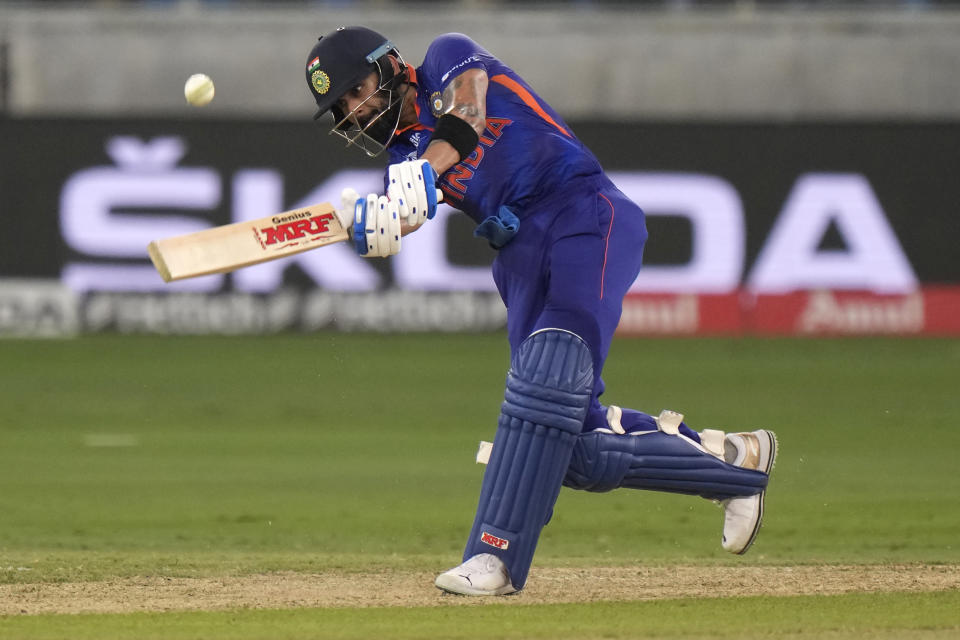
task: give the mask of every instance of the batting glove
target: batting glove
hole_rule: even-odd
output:
[[[352,229],[354,221],[354,215],[356,202],[360,197],[359,193],[351,187],[346,187],[341,192],[341,206],[337,209],[336,214],[340,221],[343,229]]]
[[[354,247],[358,254],[364,257],[387,257],[399,252],[401,244],[401,224],[396,202],[372,192],[364,198],[356,198],[354,203],[353,232]]]
[[[426,160],[413,160],[390,165],[388,169],[388,181],[387,194],[391,200],[397,203],[400,217],[408,226],[416,228],[435,216],[438,202],[442,199],[442,192],[436,189],[437,174]]]

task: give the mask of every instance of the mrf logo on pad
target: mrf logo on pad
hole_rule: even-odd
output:
[[[509,540],[495,536],[489,533],[484,531],[481,536],[481,540],[482,542],[501,550],[506,550],[509,546]]]

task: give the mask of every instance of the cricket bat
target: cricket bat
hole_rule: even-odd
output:
[[[148,244],[148,253],[155,267],[165,282],[231,271],[247,266],[296,254],[307,250],[350,239],[350,230],[343,227],[332,204],[321,203],[257,219],[220,226],[201,231],[154,241]]]

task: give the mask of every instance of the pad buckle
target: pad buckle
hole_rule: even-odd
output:
[[[700,432],[701,445],[710,453],[719,459],[724,461],[725,445],[725,432],[721,430],[705,429]]]
[[[476,456],[476,463],[487,465],[492,452],[493,443],[486,441],[480,441],[478,450]]]
[[[623,435],[626,433],[621,422],[623,413],[621,408],[613,405],[609,405],[606,414],[606,420],[608,425],[613,432],[617,434]]]
[[[684,416],[683,414],[670,410],[662,410],[660,414],[656,419],[657,424],[660,431],[670,435],[678,435],[679,431],[679,427],[683,420]]]

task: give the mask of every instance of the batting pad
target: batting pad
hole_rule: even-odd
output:
[[[499,556],[508,567],[513,585],[518,590],[524,586],[540,533],[549,518],[559,493],[575,442],[581,430],[592,392],[593,376],[592,356],[585,342],[577,334],[557,329],[543,329],[529,336],[517,350],[507,377],[505,396],[489,461],[484,475],[476,517],[465,549],[464,561],[483,552]]]
[[[563,485],[571,488],[596,492],[603,492],[622,487],[696,495],[715,500],[759,494],[767,485],[769,476],[764,473],[735,466],[724,462],[683,436],[657,431],[643,433],[639,435],[624,435],[592,431],[579,435]]]

